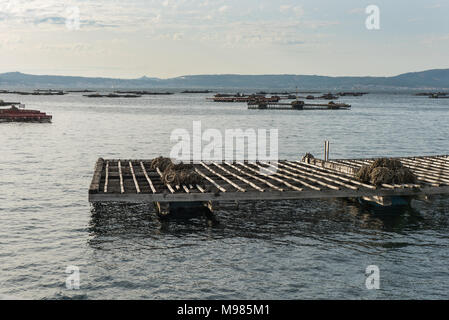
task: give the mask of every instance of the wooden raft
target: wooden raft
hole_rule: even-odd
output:
[[[180,202],[244,200],[272,200],[361,197],[380,196],[413,196],[443,194],[449,194],[449,156],[445,156],[397,158],[417,176],[418,180],[417,184],[390,185],[386,184],[378,187],[358,181],[353,175],[363,164],[369,164],[375,159],[358,159],[325,161],[317,159],[306,158],[302,161],[287,161],[247,163],[241,162],[219,162],[194,164],[195,169],[204,179],[204,185],[166,185],[162,183],[160,170],[149,170],[151,160],[105,160],[100,158],[97,162],[89,193],[89,202],[125,202],[130,203],[153,202]]]

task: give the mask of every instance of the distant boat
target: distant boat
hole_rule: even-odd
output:
[[[14,105],[7,109],[0,109],[0,122],[31,122],[50,123],[52,119],[52,116],[37,110],[33,110],[25,109],[25,105],[19,103],[19,108]]]

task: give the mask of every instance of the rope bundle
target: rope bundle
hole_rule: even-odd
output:
[[[379,186],[383,184],[399,184],[416,183],[417,179],[416,177],[408,168],[404,167],[400,161],[395,159],[382,158],[376,160],[369,166],[362,166],[356,174],[357,179],[361,181],[366,183],[370,183],[374,185]]]
[[[150,168],[155,171],[158,167],[162,174],[162,179],[163,183],[167,184],[180,185],[193,185],[202,184],[203,179],[195,170],[193,165],[180,163],[181,164],[174,164],[171,159],[162,157],[153,159]]]

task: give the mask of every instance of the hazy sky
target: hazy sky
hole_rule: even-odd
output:
[[[144,76],[163,78],[191,74],[219,74],[223,73],[262,74],[378,75],[391,75],[434,68],[449,68],[449,0],[414,1],[398,0],[393,1],[319,0],[310,1],[222,0],[166,0],[162,1],[142,0],[0,0],[0,72],[19,71],[29,73],[133,78]],[[364,24],[368,14],[364,11],[368,5],[377,5],[380,10],[380,30],[368,30]],[[79,10],[80,26],[76,28],[76,14]]]

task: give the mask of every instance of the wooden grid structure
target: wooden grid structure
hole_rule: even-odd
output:
[[[371,163],[375,159],[359,159],[326,161],[317,159],[304,158],[303,161],[285,161],[248,163],[244,162],[218,162],[208,163],[202,162],[194,165],[195,171],[205,179],[203,185],[166,185],[161,181],[162,172],[158,169],[150,170],[151,160],[105,160],[100,158],[97,162],[89,193],[89,202],[126,202],[130,203],[151,202],[181,202],[247,200],[267,200],[363,197],[411,196],[439,194],[449,194],[449,156],[397,158],[417,176],[418,180],[417,184],[390,185],[386,184],[378,187],[358,181],[353,174],[363,165]]]

